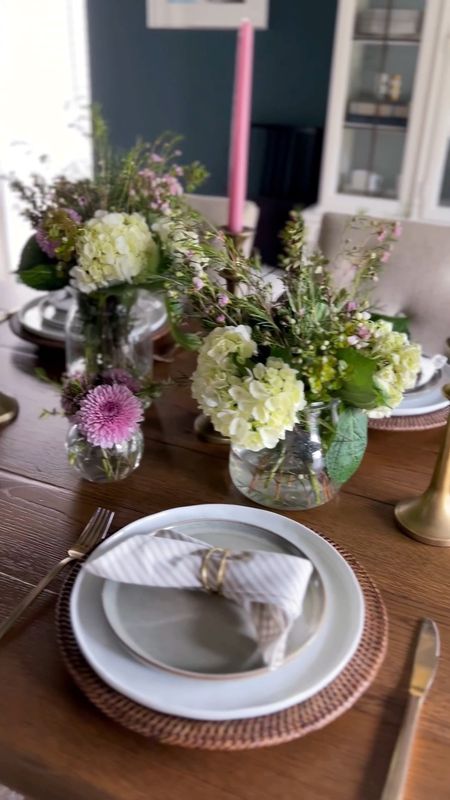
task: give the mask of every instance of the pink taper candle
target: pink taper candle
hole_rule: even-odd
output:
[[[253,54],[254,44],[254,31],[251,21],[245,20],[241,25],[238,36],[235,70],[235,76],[229,164],[229,184],[228,188],[229,202],[228,229],[233,233],[240,233],[243,228],[243,218],[247,189],[249,149],[252,96]]]

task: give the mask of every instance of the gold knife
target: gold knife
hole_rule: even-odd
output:
[[[403,798],[414,738],[420,714],[424,700],[432,684],[436,672],[440,649],[439,630],[432,619],[424,619],[421,624],[415,652],[413,667],[409,687],[409,696],[405,714],[402,725],[392,757],[389,770],[381,800],[399,800]]]

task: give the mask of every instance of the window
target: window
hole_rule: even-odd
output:
[[[0,173],[4,175],[13,172],[24,180],[34,171],[42,172],[50,177],[62,172],[72,175],[87,175],[91,169],[91,145],[86,133],[87,109],[90,99],[86,13],[85,0],[2,0],[0,7],[0,95],[2,123],[0,129]],[[20,215],[17,200],[3,181],[0,194],[0,275],[16,268],[21,249],[31,229]],[[49,157],[44,165],[39,158],[44,155]]]

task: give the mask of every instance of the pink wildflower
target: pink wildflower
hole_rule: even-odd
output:
[[[364,325],[360,325],[357,330],[357,334],[360,338],[365,340],[369,338],[371,334],[369,329],[365,326]]]
[[[394,226],[393,233],[393,234],[395,238],[399,238],[402,234],[402,229],[403,231],[402,224],[398,221],[396,221]]]
[[[164,175],[168,190],[171,195],[179,195],[183,194],[183,188],[181,184],[176,177],[169,174]]]
[[[221,314],[216,317],[216,322],[220,324],[224,323],[225,321],[225,316],[222,314]]]
[[[230,302],[229,298],[228,296],[224,294],[220,294],[218,297],[218,305],[223,308],[224,307]]]
[[[193,285],[196,290],[200,290],[203,288],[204,284],[204,282],[198,277],[194,277],[193,280]]]

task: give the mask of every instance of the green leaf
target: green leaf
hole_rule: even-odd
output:
[[[43,252],[37,243],[35,235],[32,235],[27,241],[24,246],[21,253],[19,263],[19,272],[25,271],[38,265],[51,263],[52,260]]]
[[[171,333],[176,343],[185,349],[193,351],[198,350],[201,344],[201,338],[197,334],[191,333],[186,333],[182,331],[178,326],[170,324]]]
[[[328,474],[332,481],[342,485],[352,476],[359,466],[363,457],[367,444],[367,415],[361,410],[354,408],[348,408],[340,415],[335,434],[326,454],[326,463]]]
[[[387,321],[392,323],[393,329],[395,332],[404,333],[410,337],[410,327],[409,329],[410,322],[409,318],[405,316],[392,316],[386,315],[376,312],[371,312],[371,319],[375,321],[382,320]]]
[[[34,289],[45,291],[54,291],[62,288],[66,286],[68,282],[67,274],[64,273],[58,274],[53,264],[49,264],[42,263],[24,270],[20,270],[18,274],[21,282]]]
[[[374,385],[373,376],[378,368],[376,361],[366,356],[360,351],[353,348],[346,348],[338,353],[339,359],[344,361],[349,365],[345,375],[345,379],[340,396],[341,400],[346,404],[358,408],[367,409],[371,409],[384,404],[383,396],[379,389]]]
[[[292,357],[292,353],[289,348],[276,345],[270,347],[269,355],[273,357],[278,358],[289,364]]]
[[[180,304],[166,298],[166,307],[168,314],[168,321],[171,334],[176,343],[184,349],[192,351],[198,350],[201,344],[201,338],[198,334],[182,331],[177,322],[177,317],[179,317],[182,311]]]
[[[68,282],[68,275],[67,270],[59,264],[57,260],[49,258],[47,254],[43,252],[37,243],[35,235],[32,235],[27,241],[21,253],[18,273],[20,281],[30,287],[39,290],[48,291],[52,291],[60,289],[66,286]]]
[[[329,304],[324,303],[320,301],[316,303],[315,311],[316,317],[317,322],[319,322],[325,318],[329,315]]]
[[[139,288],[147,290],[151,292],[163,291],[165,287],[165,279],[163,276],[154,274],[154,276],[145,276],[144,280],[139,279],[136,283],[133,283],[133,286],[139,289]]]
[[[41,419],[45,418],[49,416],[62,416],[62,412],[55,409],[55,408],[51,410],[43,408],[41,412],[40,411],[39,418]]]

